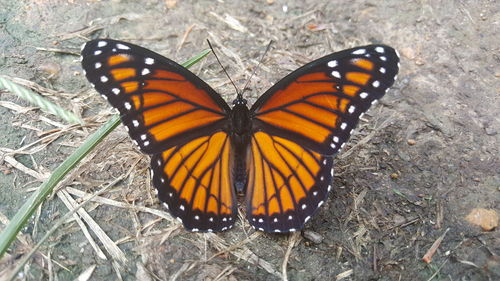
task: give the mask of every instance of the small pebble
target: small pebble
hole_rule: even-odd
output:
[[[416,143],[417,142],[413,139],[408,139],[407,141],[408,145],[415,145]]]
[[[314,231],[310,230],[304,230],[302,234],[303,234],[303,237],[307,239],[316,244],[318,244],[322,242],[324,238],[322,235]]]

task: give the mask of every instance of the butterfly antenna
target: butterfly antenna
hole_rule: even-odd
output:
[[[221,66],[224,72],[229,79],[232,84],[234,87],[239,98],[241,95],[238,89],[233,81],[220,61],[212,45],[208,39],[207,40],[208,44],[220,66]]]
[[[242,91],[241,96],[247,88],[248,85],[251,80],[251,79],[259,68],[264,58],[270,49],[273,42],[272,39],[267,46],[266,49],[263,54],[259,61],[258,65],[255,67],[251,75],[247,80]]]

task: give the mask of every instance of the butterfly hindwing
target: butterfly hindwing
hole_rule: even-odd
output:
[[[323,203],[330,191],[333,178],[333,155],[341,149],[350,136],[360,117],[375,102],[382,97],[395,80],[398,70],[399,58],[395,50],[390,47],[382,45],[370,45],[343,51],[326,56],[303,66],[281,80],[260,97],[252,107],[253,130],[249,163],[249,178],[247,187],[247,215],[253,227],[269,232],[287,232],[300,230],[307,221]]]
[[[182,145],[175,146],[161,153],[152,156],[151,163],[153,174],[153,183],[158,189],[158,196],[168,210],[184,224],[185,228],[191,231],[209,232],[223,231],[232,227],[235,221],[237,212],[237,204],[233,189],[231,175],[232,154],[229,136],[223,130],[208,136],[199,137]]]
[[[277,83],[258,99],[252,107],[254,115],[254,128],[272,132],[277,135],[292,139],[304,146],[324,155],[334,155],[349,138],[352,130],[357,124],[360,116],[375,102],[383,96],[387,90],[395,81],[398,70],[399,57],[393,48],[383,45],[370,45],[342,51],[326,56],[303,66],[290,74]]]
[[[207,84],[187,69],[160,55],[144,48],[129,43],[106,39],[97,39],[86,43],[82,50],[82,65],[87,78],[94,86],[97,91],[115,107],[119,110],[122,120],[132,138],[145,153],[153,154],[158,153],[174,145],[183,143],[199,136],[206,135],[219,128],[223,127],[227,122],[227,113],[231,110],[223,99]]]
[[[332,157],[321,155],[290,140],[261,131],[254,134],[251,141],[251,155],[249,161],[249,180],[247,194],[247,217],[251,225],[260,231],[285,233],[302,229],[304,225],[324,202],[330,189],[333,176],[333,162]]]

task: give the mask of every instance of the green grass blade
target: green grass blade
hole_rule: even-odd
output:
[[[197,55],[188,60],[181,65],[185,67],[187,68],[191,68],[190,67],[198,62],[210,53],[212,51],[209,49],[205,49]]]
[[[0,235],[0,258],[3,256],[19,232],[25,225],[38,207],[53,191],[59,182],[89,153],[114,129],[120,124],[120,120],[119,116],[114,116],[92,135],[73,153],[58,167],[54,171],[46,182],[41,185],[22,206],[4,230]],[[188,68],[202,59],[209,54],[210,50],[206,50],[182,64],[183,66]]]

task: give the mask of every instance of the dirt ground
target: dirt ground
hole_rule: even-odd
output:
[[[474,207],[500,211],[499,141],[500,87],[499,42],[500,4],[496,1],[374,1],[295,1],[180,1],[23,1],[0,0],[0,74],[26,79],[43,87],[39,91],[46,98],[83,117],[87,125],[69,127],[64,121],[42,111],[8,91],[0,90],[0,219],[2,228],[44,178],[114,113],[83,77],[78,58],[79,46],[89,39],[104,37],[123,40],[144,46],[177,61],[182,62],[205,49],[207,37],[215,44],[228,71],[239,86],[247,79],[269,40],[276,41],[250,84],[252,101],[280,78],[297,67],[331,52],[368,43],[384,43],[400,50],[401,66],[398,80],[382,101],[365,116],[343,153],[337,156],[334,188],[327,202],[299,235],[274,235],[256,232],[242,219],[233,230],[218,234],[189,234],[168,216],[154,195],[148,171],[149,159],[135,148],[121,125],[67,177],[59,192],[45,203],[1,262],[0,273],[15,265],[68,209],[61,199],[66,194],[72,201],[98,191],[118,178],[123,178],[83,208],[90,218],[74,219],[63,225],[43,246],[18,275],[20,280],[73,280],[79,276],[86,280],[297,280],[500,280],[500,238],[498,228],[487,232],[464,220]],[[234,90],[213,57],[194,66],[192,70],[230,101],[234,98]],[[17,149],[41,139],[33,146],[12,155],[17,162],[35,173],[31,175],[3,160],[9,149]],[[446,232],[430,264],[422,262],[424,253]],[[109,239],[97,235],[99,228]]]

